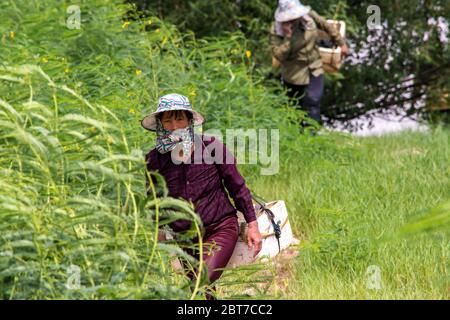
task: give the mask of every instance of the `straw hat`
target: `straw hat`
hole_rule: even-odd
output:
[[[158,106],[156,111],[147,116],[141,121],[141,125],[146,129],[151,131],[155,131],[157,127],[156,119],[156,115],[163,112],[168,111],[179,110],[183,110],[187,111],[191,113],[193,117],[194,125],[201,125],[204,121],[204,117],[198,112],[193,110],[188,98],[184,96],[179,94],[172,93],[163,96],[159,98]]]
[[[278,22],[284,22],[297,19],[309,13],[311,9],[309,6],[305,6],[301,4],[299,0],[279,0],[278,6],[275,12],[275,20]]]

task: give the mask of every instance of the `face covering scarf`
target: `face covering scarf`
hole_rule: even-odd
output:
[[[189,125],[185,128],[176,130],[172,132],[164,128],[160,121],[157,119],[157,129],[156,131],[157,135],[157,139],[156,148],[159,153],[164,154],[173,150],[181,144],[183,152],[183,157],[190,155],[192,146],[194,141],[194,137],[193,120],[190,120]]]

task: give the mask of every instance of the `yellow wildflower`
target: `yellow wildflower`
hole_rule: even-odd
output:
[[[123,30],[124,29],[128,27],[130,23],[129,21],[125,21],[122,25]]]
[[[159,27],[158,29],[155,30],[156,33],[159,33],[160,31]]]
[[[46,57],[42,57],[41,60],[43,63],[48,63],[48,59]]]
[[[64,70],[65,73],[68,73],[69,72],[69,68],[67,66]]]
[[[249,58],[250,58],[252,54],[250,50],[246,50],[245,53],[246,57]]]
[[[108,144],[113,144],[114,142],[113,138],[110,136],[108,136],[107,141]]]
[[[10,31],[9,36],[11,39],[14,39],[15,35],[15,32],[14,31]]]
[[[67,210],[66,211],[70,214],[68,215],[72,217],[75,216],[75,211],[71,208],[67,208]]]
[[[135,72],[136,75],[139,76],[142,74],[142,70],[138,69],[136,69]]]
[[[194,97],[196,96],[196,91],[194,88],[190,93],[191,96]]]
[[[133,108],[131,108],[127,111],[131,114],[136,114],[136,110]]]

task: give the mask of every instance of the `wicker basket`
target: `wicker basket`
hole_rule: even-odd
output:
[[[339,71],[342,65],[342,60],[341,49],[340,47],[332,46],[331,48],[327,47],[321,47],[320,43],[329,42],[330,38],[328,34],[323,30],[319,30],[319,49],[325,72],[331,73]],[[328,23],[338,30],[341,36],[345,39],[346,25],[344,21],[331,20],[327,20]]]

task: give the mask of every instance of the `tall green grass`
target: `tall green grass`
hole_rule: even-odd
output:
[[[0,201],[0,296],[5,299],[56,298],[186,298],[192,295],[183,276],[175,274],[167,267],[172,255],[188,258],[176,245],[157,243],[157,228],[174,215],[196,221],[196,215],[186,203],[168,198],[164,184],[150,185],[148,198],[146,194],[145,179],[146,175],[142,151],[130,147],[121,122],[114,113],[101,105],[89,103],[66,86],[55,83],[38,66],[0,68],[4,78],[18,85],[10,87],[19,95],[27,91],[30,95],[20,103],[11,104],[0,98],[1,180]],[[53,101],[52,106],[41,103],[32,86],[35,82],[45,82]],[[86,107],[83,113],[61,112],[59,105],[66,102],[77,103]],[[78,281],[73,278],[78,269]],[[200,287],[198,282],[192,296]],[[156,181],[162,177],[155,176]]]

